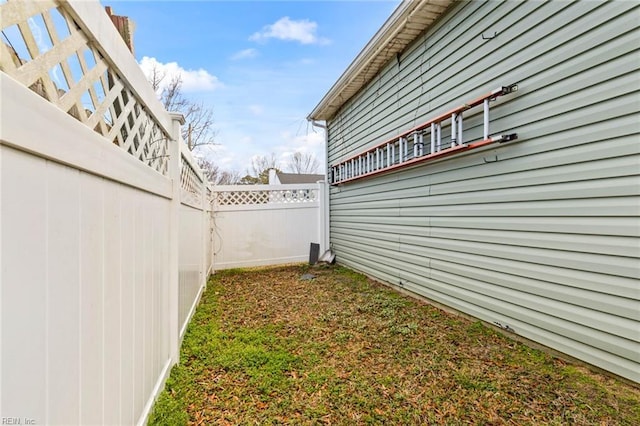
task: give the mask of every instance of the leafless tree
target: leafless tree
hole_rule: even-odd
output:
[[[239,184],[242,178],[240,172],[231,170],[223,170],[217,165],[208,159],[200,158],[198,160],[198,164],[205,174],[209,182],[215,185],[232,185]]]
[[[270,156],[254,156],[251,161],[251,170],[247,171],[254,176],[258,176],[265,171],[267,171],[272,168],[278,169],[278,162],[274,153],[271,153]]]
[[[320,166],[319,162],[313,153],[307,153],[295,152],[292,156],[287,165],[289,170],[293,173],[300,174],[312,174],[317,173]]]
[[[161,86],[162,82],[166,77],[166,72],[162,72],[157,66],[153,66],[148,75],[146,75],[147,79],[151,85],[154,91],[157,93]],[[163,104],[164,106],[164,101]]]
[[[154,66],[147,77],[153,88],[157,93],[162,88],[160,95],[160,100],[167,111],[182,113],[185,117],[186,123],[182,128],[182,135],[183,139],[188,146],[190,150],[207,145],[215,145],[215,141],[216,131],[214,127],[213,110],[207,107],[201,102],[196,102],[185,97],[182,92],[182,78],[179,74],[172,76],[168,84],[162,85],[167,78],[167,74]]]
[[[239,184],[242,178],[240,172],[236,170],[223,170],[220,175],[220,179],[218,180],[217,184],[222,185],[235,185]]]
[[[240,183],[245,184],[269,184],[269,170],[273,168],[277,171],[280,171],[278,167],[278,162],[274,153],[271,153],[270,156],[256,156],[251,159],[251,168],[247,171],[247,175],[243,177]]]

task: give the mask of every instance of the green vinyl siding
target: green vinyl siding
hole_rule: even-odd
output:
[[[328,158],[330,166],[502,85],[517,83],[520,90],[491,103],[491,134],[518,132],[518,141],[492,145],[460,155],[332,187],[330,198],[331,243],[339,262],[486,321],[508,327],[520,335],[640,383],[640,58],[640,8],[637,2],[555,1],[473,1],[456,3],[436,23],[387,66],[328,121]],[[464,116],[464,141],[482,137],[482,114]]]

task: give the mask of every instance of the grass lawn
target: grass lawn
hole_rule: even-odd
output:
[[[274,268],[220,272],[213,277],[187,331],[182,348],[180,364],[174,367],[150,418],[150,424],[167,425],[194,424],[208,425],[269,424],[315,425],[372,424],[414,425],[431,424],[549,424],[640,425],[640,390],[619,381],[564,362],[512,340],[482,325],[404,296],[342,267],[311,268],[299,265]],[[300,280],[305,271],[317,275],[313,280]]]

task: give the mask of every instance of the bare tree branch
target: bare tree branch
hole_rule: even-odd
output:
[[[191,150],[201,146],[210,145],[215,145],[216,130],[214,128],[213,110],[207,107],[201,102],[196,102],[189,99],[185,98],[182,92],[182,78],[179,74],[171,76],[171,79],[166,86],[162,84],[168,76],[155,65],[147,77],[154,90],[157,92],[162,88],[160,95],[160,100],[167,111],[178,112],[182,113],[185,117],[186,123],[182,128],[182,137]]]
[[[191,103],[188,107],[187,113],[184,113],[187,123],[183,129],[183,138],[192,150],[199,146],[212,145],[216,144],[215,140],[216,132],[213,128],[214,119],[212,110],[207,108],[201,103]]]
[[[223,170],[211,161],[203,158],[198,159],[198,164],[211,184],[218,185],[232,185],[239,184],[242,178],[240,172],[236,171]]]
[[[265,171],[267,171],[272,168],[278,169],[278,162],[274,153],[271,153],[270,156],[256,156],[252,158],[251,163],[251,171],[247,171],[254,176],[258,176]]]
[[[317,173],[320,166],[319,162],[313,153],[307,153],[295,152],[289,161],[287,165],[289,170],[293,173],[302,174],[312,174]]]
[[[271,153],[270,156],[256,156],[251,159],[251,169],[247,171],[247,175],[243,177],[240,183],[243,184],[269,184],[269,169],[274,169],[279,172],[278,162],[274,153]]]
[[[151,74],[147,76],[148,80],[151,84],[153,89],[156,93],[160,90],[160,87],[162,82],[166,76],[166,73],[159,70],[157,66],[154,66],[152,70],[151,69]]]

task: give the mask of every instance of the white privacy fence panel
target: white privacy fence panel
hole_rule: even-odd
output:
[[[180,150],[180,118],[164,111],[135,61],[98,2],[0,1],[0,23],[4,34],[0,44],[0,90],[2,98],[0,138],[0,411],[2,419],[27,419],[35,424],[143,424],[172,364],[177,361],[180,340],[211,266],[210,217],[206,181],[187,150]]]
[[[177,343],[177,322],[172,327],[171,308],[172,269],[168,267],[172,239],[167,231],[171,226],[170,181],[113,146],[79,123],[1,74],[3,102],[0,154],[0,258],[2,351],[0,366],[0,409],[3,416],[33,419],[38,424],[133,424],[139,420],[175,358]],[[39,145],[60,153],[60,159],[31,149]],[[28,113],[28,119],[51,124],[44,127],[27,125],[20,117]],[[90,171],[97,168],[94,155],[98,157],[103,168],[98,174]],[[20,141],[24,141],[30,151],[20,149]],[[144,182],[145,188],[136,187],[136,182]]]
[[[180,327],[180,338],[184,333],[189,320],[198,302],[211,267],[211,217],[210,204],[208,200],[209,190],[206,180],[186,146],[181,139],[180,148],[180,195],[181,203],[179,213],[179,281],[178,320]]]
[[[166,267],[168,254],[169,201],[144,191],[0,145],[1,170],[2,286],[2,328],[1,411],[3,416],[34,419],[35,424],[131,424],[137,421],[158,380],[167,370],[170,363],[168,295],[170,275]]]
[[[218,269],[279,264],[304,261],[308,259],[310,243],[320,244],[322,250],[328,248],[325,222],[326,186],[323,182],[318,184],[286,185],[218,186],[213,188],[214,268]]]
[[[179,218],[180,233],[179,238],[179,284],[178,317],[181,337],[184,332],[192,311],[198,301],[200,293],[204,288],[204,281],[207,270],[203,270],[202,265],[203,258],[208,252],[202,243],[202,235],[208,231],[209,223],[204,223],[202,211],[184,205],[180,205]]]

